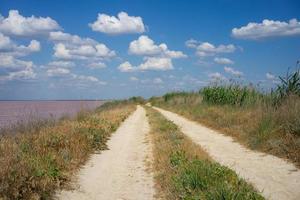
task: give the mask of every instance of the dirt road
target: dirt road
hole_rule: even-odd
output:
[[[148,200],[153,199],[154,193],[154,184],[151,172],[147,172],[146,159],[151,158],[151,145],[146,141],[149,130],[149,126],[145,111],[141,106],[138,106],[136,111],[125,120],[108,142],[108,146],[109,150],[103,151],[99,154],[94,154],[83,168],[79,172],[75,185],[76,189],[71,191],[61,191],[57,193],[57,198],[64,200],[81,200],[86,199],[91,200],[95,199],[112,200]]]
[[[234,170],[242,177],[251,183],[268,199],[281,200],[295,199],[300,199],[300,170],[295,167],[294,165],[274,156],[252,151],[233,141],[231,137],[223,135],[219,133],[171,112],[158,108],[154,108],[162,113],[165,117],[180,127],[183,133],[190,137],[194,142],[198,144],[216,161]]]

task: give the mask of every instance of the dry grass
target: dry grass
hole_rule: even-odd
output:
[[[189,102],[199,102],[201,103],[186,103],[183,99],[187,97],[177,96],[165,102],[162,97],[160,98],[152,99],[152,104],[180,114],[188,118],[199,122],[207,126],[217,130],[225,134],[230,135],[242,144],[252,149],[263,151],[290,160],[300,167],[300,97],[296,96],[288,96],[279,106],[275,107],[269,104],[261,102],[261,103],[251,106],[216,105],[204,103],[200,101],[202,97],[199,95],[192,94],[188,99]]]
[[[150,108],[147,108],[147,111],[151,127],[151,138],[153,143],[154,165],[153,167],[155,176],[156,186],[158,192],[158,197],[162,199],[168,199],[172,200],[179,199],[263,199],[251,186],[237,176],[235,172],[214,162],[199,146],[195,144],[188,138],[181,133],[177,126],[163,117],[162,115]]]
[[[93,113],[80,113],[75,120],[63,120],[49,126],[45,126],[33,128],[30,132],[26,133],[23,132],[12,136],[7,134],[0,137],[0,199],[46,199],[51,198],[51,195],[55,189],[65,186],[67,182],[71,177],[88,158],[89,155],[95,151],[100,151],[106,148],[106,142],[112,132],[116,130],[119,125],[136,107],[132,104],[127,104],[123,106],[119,105],[112,106],[108,109],[106,109]]]

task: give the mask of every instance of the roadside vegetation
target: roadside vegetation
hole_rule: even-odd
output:
[[[265,199],[256,192],[254,188],[243,180],[239,178],[235,172],[215,162],[202,150],[188,138],[182,134],[177,126],[163,117],[162,115],[150,108],[147,108],[147,113],[149,118],[151,129],[151,139],[153,143],[153,150],[154,160],[153,168],[158,196],[162,199],[168,199],[172,200],[177,199],[203,199],[207,200],[222,199]]]
[[[279,77],[280,82],[275,90],[268,93],[264,93],[252,86],[245,86],[237,83],[227,84],[218,84],[209,86],[202,89],[198,92],[179,92],[169,93],[161,97],[154,97],[150,99],[152,105],[164,108],[180,114],[226,134],[233,136],[236,140],[252,149],[263,151],[293,161],[299,168],[300,164],[300,76],[299,69],[293,72],[289,72],[283,77]]]
[[[55,190],[63,187],[67,187],[67,183],[83,163],[88,159],[90,154],[106,149],[106,142],[110,136],[117,128],[135,108],[135,99],[122,102],[110,102],[106,103],[94,112],[80,112],[75,119],[71,119],[65,118],[58,121],[49,121],[33,122],[22,126],[20,125],[13,129],[3,130],[0,140],[0,199],[49,199]],[[9,134],[10,131],[15,134]]]

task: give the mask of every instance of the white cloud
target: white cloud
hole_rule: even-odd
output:
[[[65,83],[70,84],[73,86],[86,86],[90,84],[106,85],[107,83],[103,81],[101,81],[97,78],[93,76],[81,75],[75,74],[70,71],[70,69],[65,68],[61,67],[57,67],[53,66],[54,67],[50,67],[46,72],[47,76],[50,77],[54,77],[62,79],[64,82]]]
[[[165,57],[176,58],[183,58],[187,57],[185,54],[180,51],[170,51],[165,43],[161,43],[160,45],[156,45],[153,40],[148,37],[148,36],[143,35],[138,38],[138,39],[131,42],[129,46],[129,50],[128,50],[130,54],[146,56],[155,56],[160,55]]]
[[[133,76],[129,78],[131,79],[129,80],[134,81],[138,81],[140,80],[136,77]]]
[[[265,74],[267,79],[268,80],[274,84],[279,84],[280,83],[280,79],[276,76],[273,74],[268,72],[268,73]]]
[[[51,32],[49,38],[49,39],[55,43],[54,48],[54,56],[60,59],[67,59],[88,60],[86,59],[93,60],[99,60],[108,59],[115,56],[116,55],[115,51],[109,49],[106,45],[89,38],[82,38],[76,35],[72,35],[67,33],[59,32]]]
[[[224,67],[224,70],[225,72],[235,76],[239,77],[243,76],[243,72],[241,72],[230,67]]]
[[[143,71],[146,70],[159,70],[161,71],[172,70],[173,68],[172,60],[169,58],[151,57],[147,57],[149,58],[145,58],[145,62],[139,65],[138,69]]]
[[[135,71],[135,67],[134,67],[127,61],[119,65],[118,69],[122,72],[131,72]]]
[[[7,36],[6,36],[1,33],[0,34],[0,68],[1,68],[5,75],[1,75],[0,78],[1,81],[18,80],[25,80],[32,79],[36,77],[36,73],[34,71],[34,65],[32,61],[28,61],[19,59],[18,57],[22,57],[30,54],[31,53],[36,52],[40,50],[40,44],[37,40],[33,40],[26,46],[22,45],[18,45]]]
[[[76,45],[94,45],[98,43],[98,42],[90,38],[82,38],[77,35],[72,35],[68,33],[66,33],[59,31],[55,31],[57,32],[50,32],[49,36],[49,40],[50,40],[56,43],[63,42],[61,43],[66,43]]]
[[[153,83],[156,84],[163,84],[163,80],[160,78],[154,78]]]
[[[148,36],[143,35],[139,37],[138,40],[135,40],[130,43],[129,48],[129,53],[137,55],[152,55],[159,54],[161,51],[160,47],[154,44],[154,41],[149,38]]]
[[[51,68],[47,70],[47,75],[51,77],[56,77],[68,75],[71,73],[69,69],[63,68]]]
[[[197,40],[193,39],[190,39],[186,41],[185,44],[187,47],[192,48],[196,48],[198,46],[199,42]]]
[[[19,14],[20,13],[16,10],[10,10],[7,18],[5,18],[0,15],[0,32],[9,35],[21,36],[25,36],[42,35],[47,34],[52,31],[60,29],[60,27],[57,22],[49,17],[43,18],[45,17],[37,17],[33,16],[29,17],[25,17]]]
[[[152,70],[157,71],[161,71],[172,70],[173,68],[172,60],[170,58],[156,57],[145,57],[144,60],[144,62],[137,66],[133,66],[132,64],[127,61],[119,65],[118,69],[122,72],[126,72],[143,71]]]
[[[26,69],[19,71],[14,72],[10,72],[8,75],[4,76],[0,76],[0,80],[2,81],[19,80],[25,80],[34,79],[36,76],[36,74],[32,68],[26,68]]]
[[[31,61],[25,61],[18,59],[17,59],[10,55],[6,55],[0,54],[0,67],[11,70],[22,70],[26,68],[33,68],[34,66],[33,62]]]
[[[218,57],[214,58],[214,62],[218,63],[219,64],[227,64],[228,65],[233,64],[235,63],[231,60],[227,58],[223,58]]]
[[[225,79],[227,78],[218,72],[214,72],[216,73],[211,73],[208,75],[213,81],[220,80],[227,80]]]
[[[13,45],[13,44],[10,38],[6,36],[1,33],[0,34],[0,50],[4,50],[11,49]]]
[[[145,26],[141,17],[130,16],[125,12],[120,12],[117,17],[99,13],[98,16],[97,20],[94,22],[89,24],[93,31],[96,31],[108,34],[118,34],[137,33],[141,33],[145,32]]]
[[[258,39],[272,37],[285,36],[300,35],[300,22],[296,19],[292,19],[288,22],[281,21],[277,21],[265,19],[261,23],[257,23],[251,22],[249,23],[245,26],[238,28],[233,28],[232,30],[232,34],[235,38],[246,39]]]
[[[0,53],[3,55],[8,55],[15,56],[19,57],[28,55],[32,53],[40,51],[40,44],[39,42],[35,40],[31,40],[28,46],[20,45],[19,46],[12,41],[9,37],[4,35],[1,33],[0,34]]]
[[[79,81],[82,81],[86,82],[84,81],[99,83],[103,84],[103,85],[107,83],[99,81],[99,79],[93,76],[78,75],[76,75],[73,77]]]
[[[94,69],[101,69],[106,67],[106,64],[102,62],[93,62],[95,63],[91,63],[87,65],[89,68]]]
[[[197,50],[196,54],[201,57],[204,56],[212,56],[219,53],[231,53],[235,51],[236,49],[236,48],[233,44],[225,45],[222,44],[218,46],[214,46],[213,44],[207,42],[203,42],[205,43],[201,43],[197,48]]]
[[[200,57],[202,57],[213,56],[217,54],[228,53],[232,53],[238,48],[232,44],[224,45],[222,44],[218,46],[216,46],[208,42],[199,42],[193,39],[189,39],[191,40],[186,41],[186,46],[190,48],[195,48],[196,50],[196,55]]]
[[[49,62],[48,65],[48,66],[53,67],[61,67],[65,68],[74,67],[75,65],[75,63],[70,61],[51,61],[53,62]]]
[[[278,78],[274,75],[270,73],[266,73],[266,78],[269,80],[274,80]]]
[[[15,80],[25,80],[32,79],[36,77],[36,74],[33,69],[34,67],[34,65],[32,61],[26,61],[14,58],[13,56],[9,55],[1,55],[0,53],[0,68],[4,69],[4,70],[6,73],[6,75],[4,75],[0,76],[0,80],[2,81]]]

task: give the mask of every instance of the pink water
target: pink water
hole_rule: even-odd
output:
[[[81,110],[91,110],[96,108],[104,103],[104,101],[0,101],[0,128],[3,127],[8,126],[17,122],[30,120],[32,118],[39,119],[43,119],[52,117],[56,118],[56,119],[66,115],[71,116],[71,117]]]

